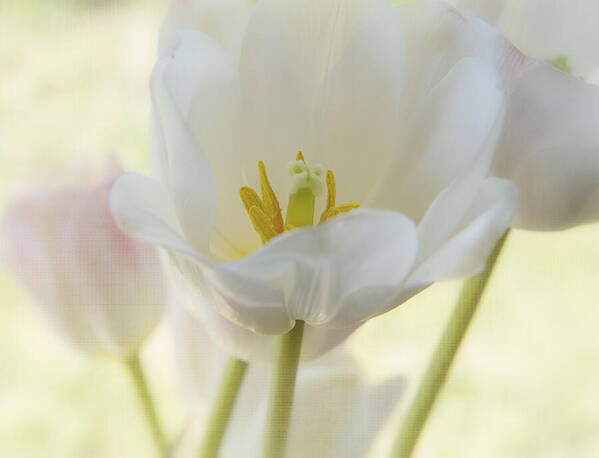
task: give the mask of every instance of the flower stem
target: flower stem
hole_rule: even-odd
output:
[[[218,454],[238,393],[244,379],[248,363],[234,357],[229,357],[226,363],[221,380],[221,384],[212,408],[203,437],[198,456],[201,458],[216,458]]]
[[[150,428],[155,445],[161,457],[168,457],[168,447],[166,438],[160,426],[157,414],[147,382],[143,372],[138,354],[131,356],[125,363],[142,406],[149,429]]]
[[[458,349],[467,331],[469,325],[473,317],[509,232],[509,229],[498,242],[489,257],[483,272],[467,280],[463,287],[462,291],[431,361],[421,381],[412,404],[406,414],[392,450],[391,457],[396,458],[409,458],[412,453],[434,404],[438,394],[443,386]]]
[[[290,421],[298,367],[304,328],[304,322],[298,320],[293,329],[286,334],[279,336],[277,351],[273,365],[268,411],[264,433],[263,452],[263,458],[284,458],[288,429]]]

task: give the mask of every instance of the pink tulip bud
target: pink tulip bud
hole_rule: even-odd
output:
[[[143,340],[154,328],[162,315],[164,298],[161,268],[156,251],[149,246],[132,240],[119,231],[112,218],[109,207],[109,196],[112,183],[122,171],[111,157],[101,177],[91,178],[100,167],[64,171],[52,179],[71,184],[51,187],[39,187],[19,193],[10,202],[2,220],[6,248],[2,255],[16,277],[24,285],[49,321],[77,346],[93,353],[107,353],[127,356],[137,349]]]

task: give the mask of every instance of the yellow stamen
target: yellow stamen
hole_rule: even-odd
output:
[[[262,211],[259,207],[255,206],[251,207],[248,213],[251,221],[256,231],[260,236],[263,243],[265,243],[272,238],[278,235],[271,220],[267,214]]]
[[[282,215],[282,211],[275,193],[270,184],[263,161],[259,161],[258,165],[259,169],[260,180],[262,199],[264,206],[264,212],[271,218],[276,232],[279,233],[283,232],[284,226]]]
[[[329,169],[326,174],[327,196],[327,201],[326,210],[328,210],[335,207],[336,197],[336,185],[334,173]]]
[[[240,196],[246,210],[249,214],[251,207],[257,207],[261,209],[265,214],[266,212],[264,206],[260,198],[256,192],[252,188],[246,187],[242,187],[239,192],[240,192]]]
[[[322,223],[329,219],[342,213],[348,212],[354,209],[359,208],[359,204],[353,201],[352,201],[336,206],[336,183],[334,174],[332,170],[328,170],[326,175],[327,195],[327,202],[326,207],[321,216],[320,223]]]
[[[283,218],[282,211],[277,197],[269,181],[265,166],[261,160],[258,164],[261,196],[254,190],[248,187],[240,187],[240,197],[255,230],[259,235],[264,244],[277,235],[301,226],[309,226],[313,224],[313,216],[316,196],[322,192],[322,177],[324,169],[320,164],[316,164],[308,166],[301,151],[296,154],[296,159],[288,164],[288,168],[293,180],[285,222]],[[352,201],[336,206],[336,183],[334,173],[328,169],[326,176],[327,196],[326,207],[321,216],[320,223],[342,213],[347,212],[359,207],[358,203]]]

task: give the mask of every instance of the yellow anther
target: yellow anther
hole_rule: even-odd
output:
[[[263,208],[264,211],[271,219],[276,232],[279,233],[283,232],[284,226],[281,208],[275,193],[269,181],[263,161],[259,161],[258,165],[259,169],[260,180]]]
[[[261,198],[252,188],[246,187],[242,187],[239,192],[242,201],[254,228],[261,238],[263,243],[284,231],[284,225],[282,215],[282,211],[275,193],[270,184],[265,168],[264,164],[261,160],[258,165],[259,171],[261,191]]]
[[[263,243],[265,243],[272,238],[278,235],[271,220],[268,215],[258,207],[254,206],[255,207],[251,207],[248,213],[251,221],[255,230],[259,235]]]
[[[302,152],[298,152],[295,160],[288,163],[288,168],[293,180],[291,188],[285,221],[283,219],[282,211],[277,197],[269,181],[265,166],[261,160],[258,164],[261,196],[253,188],[243,187],[239,190],[241,199],[254,228],[264,243],[285,231],[289,231],[302,226],[311,226],[313,222],[315,202],[315,197],[321,193],[323,188],[322,179],[325,168],[319,164],[307,165]],[[332,171],[328,170],[326,174],[327,198],[326,207],[321,216],[320,223],[342,213],[347,212],[359,207],[357,203],[352,201],[336,206],[336,184],[335,177]]]
[[[327,201],[326,208],[327,210],[335,207],[336,197],[336,185],[334,173],[329,169],[326,174],[327,196]]]
[[[251,208],[256,207],[260,208],[265,214],[266,212],[264,206],[260,198],[256,192],[252,188],[246,187],[241,187],[239,193],[240,191],[240,196],[246,210],[249,214]]]
[[[359,207],[358,203],[352,201],[336,206],[336,183],[334,173],[330,170],[328,170],[326,175],[327,195],[327,200],[326,207],[321,216],[320,221],[322,223],[329,219],[342,213],[348,212]]]

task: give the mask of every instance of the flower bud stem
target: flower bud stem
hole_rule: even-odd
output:
[[[466,281],[444,332],[438,344],[433,357],[421,381],[410,407],[405,416],[391,453],[391,458],[410,458],[437,397],[444,384],[453,361],[470,323],[476,311],[498,258],[509,233],[509,229],[498,242],[488,258],[484,271]]]
[[[160,426],[154,403],[152,399],[146,379],[143,372],[139,356],[136,354],[124,361],[135,388],[142,407],[156,447],[161,457],[168,457],[168,446],[166,438]]]
[[[296,320],[295,325],[288,333],[278,336],[276,352],[273,363],[270,387],[269,402],[263,440],[263,458],[284,458],[290,421],[304,328],[304,321]],[[289,196],[286,218],[285,223],[293,227],[311,226],[313,224],[315,199],[313,189],[309,187],[302,187]],[[298,160],[304,161],[302,156],[298,155]]]
[[[304,322],[299,320],[291,331],[278,337],[277,349],[272,372],[268,411],[264,433],[263,444],[263,458],[284,458],[288,429],[290,421],[301,348],[304,326]]]
[[[222,441],[240,388],[244,379],[248,363],[234,357],[229,357],[224,368],[220,386],[213,405],[212,410],[208,419],[198,456],[201,458],[217,458]]]

